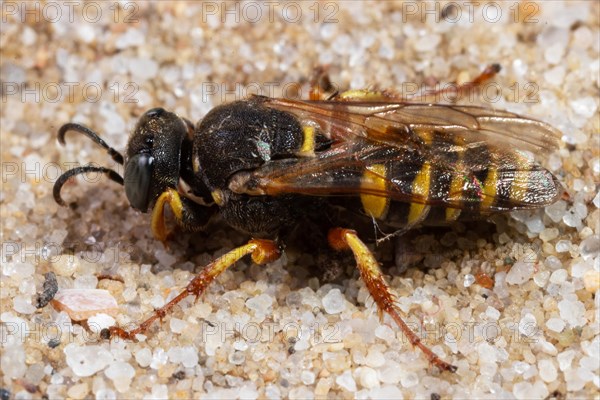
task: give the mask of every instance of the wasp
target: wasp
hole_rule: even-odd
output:
[[[358,233],[361,222],[369,221],[395,232],[402,232],[421,225],[456,222],[514,210],[539,208],[553,203],[561,192],[558,180],[525,153],[549,152],[557,146],[560,133],[545,123],[509,112],[475,106],[404,101],[387,92],[366,90],[337,92],[325,98],[322,91],[312,90],[308,101],[256,96],[216,107],[194,126],[191,122],[161,108],[153,108],[142,116],[129,139],[125,156],[112,148],[91,130],[79,124],[69,123],[59,128],[58,141],[64,145],[67,131],[75,131],[86,136],[105,149],[117,163],[124,165],[124,177],[112,169],[88,165],[67,171],[55,182],[53,194],[58,204],[65,205],[60,190],[69,178],[87,172],[101,172],[123,186],[130,205],[143,213],[150,212],[152,234],[164,243],[169,236],[164,209],[168,204],[178,225],[190,231],[202,230],[216,214],[227,224],[252,238],[248,243],[225,254],[207,265],[180,294],[129,332],[116,325],[102,332],[104,338],[118,337],[131,340],[169,312],[173,306],[189,295],[199,296],[218,275],[247,254],[258,265],[274,261],[281,255],[280,240],[296,226],[312,220],[327,230],[323,236],[334,250],[348,252],[353,255],[361,277],[377,306],[380,317],[388,313],[413,345],[420,348],[431,364],[443,370],[455,371],[456,367],[435,355],[404,322],[394,297],[375,257]],[[497,65],[482,74],[476,84],[497,72]]]

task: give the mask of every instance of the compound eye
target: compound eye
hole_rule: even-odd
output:
[[[145,116],[149,118],[158,117],[162,115],[165,111],[164,109],[159,107],[160,108],[155,108],[148,110],[145,114]]]
[[[143,212],[147,211],[150,198],[150,186],[153,173],[153,163],[154,159],[149,153],[140,153],[130,158],[125,166],[124,183],[126,195],[132,207]]]

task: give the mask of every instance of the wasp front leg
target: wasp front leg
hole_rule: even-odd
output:
[[[395,296],[390,292],[390,288],[383,275],[378,263],[371,252],[367,247],[358,237],[355,231],[349,229],[335,228],[329,231],[328,239],[331,246],[337,251],[350,250],[353,252],[362,280],[364,281],[369,292],[377,305],[380,317],[382,317],[384,312],[388,313],[397,324],[409,340],[412,345],[418,347],[425,355],[428,359],[430,363],[443,370],[455,372],[457,368],[441,359],[421,342],[420,338],[413,332],[400,316],[398,308],[395,302]]]
[[[224,271],[246,255],[251,255],[253,261],[257,264],[265,264],[277,260],[281,254],[279,248],[275,242],[268,240],[255,239],[250,241],[246,244],[228,252],[212,262],[203,269],[202,272],[192,279],[183,291],[165,305],[157,310],[145,321],[139,324],[137,328],[127,331],[119,327],[113,327],[105,329],[101,332],[101,336],[106,339],[117,338],[117,337],[128,340],[135,340],[137,334],[142,334],[147,331],[152,324],[158,319],[162,320],[170,311],[173,307],[188,296],[193,295],[197,299],[216,278]]]
[[[215,209],[199,205],[188,199],[180,196],[175,189],[169,188],[158,197],[152,212],[151,227],[154,237],[166,245],[169,234],[165,221],[165,205],[168,204],[172,210],[177,224],[187,231],[197,231],[207,224]]]

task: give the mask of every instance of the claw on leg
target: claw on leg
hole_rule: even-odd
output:
[[[368,248],[358,237],[355,231],[349,229],[335,228],[328,233],[328,239],[331,246],[338,251],[345,250],[351,250],[354,254],[361,278],[365,283],[368,290],[377,305],[381,317],[383,312],[388,313],[413,345],[419,348],[425,355],[428,359],[430,363],[443,370],[455,372],[457,368],[441,359],[426,346],[422,343],[420,339],[401,318],[394,298],[374,256]]]
[[[192,295],[198,298],[214,280],[219,275],[229,267],[246,255],[250,255],[255,263],[259,264],[263,264],[271,262],[279,258],[280,254],[278,246],[272,241],[268,240],[254,239],[246,244],[228,252],[212,262],[208,265],[195,277],[190,281],[186,288],[168,303],[155,311],[149,318],[140,324],[137,328],[127,331],[118,327],[112,327],[102,331],[101,336],[108,339],[117,337],[128,340],[135,340],[135,336],[146,331],[157,319],[161,319],[170,312],[173,307],[188,296]]]

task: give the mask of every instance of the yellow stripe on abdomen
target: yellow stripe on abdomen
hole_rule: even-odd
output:
[[[429,198],[431,171],[431,163],[425,162],[416,176],[412,184],[412,195],[418,196],[425,199]],[[429,209],[429,206],[419,203],[411,203],[408,218],[408,225],[410,226],[419,222],[425,217]]]
[[[363,174],[361,181],[361,187],[366,191],[375,189],[384,192],[386,189],[387,183],[386,179],[387,171],[385,164],[374,164],[367,167]],[[388,197],[368,194],[363,194],[360,196],[363,208],[366,213],[376,219],[383,219],[388,209],[390,200]]]
[[[492,167],[488,172],[482,191],[484,195],[481,202],[481,209],[484,210],[489,208],[492,206],[496,196],[497,189],[498,175],[498,171]]]
[[[459,200],[463,190],[464,184],[464,176],[457,174],[455,174],[452,179],[447,197],[449,200],[453,200],[453,198],[456,203]],[[449,207],[445,209],[445,218],[447,222],[451,222],[456,221],[459,217],[461,213],[461,209]],[[457,171],[460,171],[462,168],[462,163],[459,158],[457,162]]]
[[[517,203],[526,202],[528,201],[526,199],[529,193],[529,183],[531,176],[531,170],[516,170],[514,173],[513,179],[511,183],[509,194],[509,200]]]

